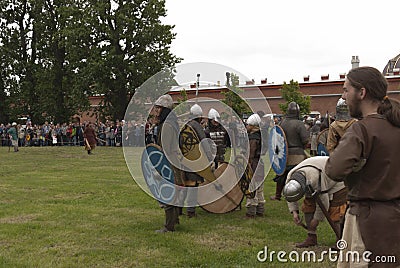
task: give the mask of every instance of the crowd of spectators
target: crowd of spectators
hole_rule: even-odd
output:
[[[71,123],[55,124],[47,122],[41,125],[39,124],[35,124],[28,120],[25,124],[17,124],[18,144],[20,147],[29,146],[84,146],[84,139],[83,132],[88,122],[78,123]],[[111,146],[116,147],[124,145],[127,146],[144,146],[144,139],[145,125],[140,123],[120,121],[118,120],[114,122],[108,120],[104,122],[99,121],[94,123],[95,129],[98,139],[98,146]],[[0,146],[9,146],[9,138],[7,134],[7,131],[11,126],[10,122],[9,124],[0,124],[0,137],[1,139]]]

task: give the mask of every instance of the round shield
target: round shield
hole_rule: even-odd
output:
[[[285,134],[283,130],[280,126],[276,125],[271,130],[269,134],[269,144],[268,148],[269,158],[272,168],[278,176],[284,174],[286,168],[288,152],[288,147],[286,138]]]
[[[180,138],[181,142],[180,147],[181,151],[185,158],[181,159],[181,164],[186,167],[189,168],[208,181],[212,181],[217,180],[213,173],[211,169],[211,164],[205,156],[201,151],[202,149],[200,145],[200,140],[196,132],[190,125],[186,124],[182,129],[180,133]],[[193,161],[195,162],[187,162],[187,160]]]
[[[327,147],[327,143],[328,133],[329,129],[327,128],[320,132],[317,138],[317,144],[318,142],[317,148],[317,152],[318,156],[329,156],[329,151],[325,148]]]
[[[250,198],[254,198],[256,193],[255,191],[250,191],[250,184],[253,177],[253,171],[246,158],[241,155],[236,155],[235,159],[234,160],[234,164],[237,178],[238,177],[240,176],[239,186],[246,197]]]
[[[208,212],[220,214],[227,213],[232,211],[239,207],[243,199],[244,195],[237,182],[236,173],[234,166],[223,161],[215,171],[214,174],[219,180],[212,182],[208,182],[206,181],[200,185],[202,186],[211,183],[215,184],[215,188],[210,188],[206,191],[202,191],[202,187],[199,188],[198,199],[200,204],[205,204],[200,207]],[[213,202],[207,203],[207,198],[216,194],[211,191],[223,192],[223,196]],[[230,190],[226,192],[225,188]],[[234,186],[230,187],[233,182]],[[224,175],[221,177],[222,173]]]
[[[318,143],[317,148],[317,152],[318,156],[329,156],[329,153],[325,146],[321,143]]]
[[[174,173],[172,168],[169,162],[159,146],[155,144],[148,144],[142,154],[141,162],[142,172],[147,185],[154,198],[163,203],[171,203],[174,199],[176,192],[174,181]]]

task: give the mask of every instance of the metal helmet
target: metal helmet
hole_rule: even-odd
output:
[[[283,194],[288,202],[295,202],[302,198],[304,196],[306,189],[306,179],[303,172],[299,171],[295,171],[292,175],[290,179],[286,184],[283,189]]]
[[[287,109],[287,113],[288,115],[297,116],[297,118],[300,114],[300,109],[299,105],[295,102],[290,102]]]
[[[257,114],[253,114],[247,119],[246,123],[249,125],[256,126],[260,126],[261,120],[260,116]]]
[[[203,114],[202,108],[197,104],[194,104],[190,109],[190,114],[196,117],[201,117]]]
[[[217,110],[216,110],[212,108],[209,110],[208,117],[210,119],[212,119],[218,122],[220,121],[220,115]]]
[[[163,95],[158,98],[155,103],[155,106],[158,106],[167,108],[172,109],[173,107],[173,101],[171,96],[167,94],[165,95]]]
[[[336,119],[339,120],[350,120],[351,118],[350,113],[349,115],[349,110],[345,100],[342,98],[340,98],[337,103],[336,108]]]

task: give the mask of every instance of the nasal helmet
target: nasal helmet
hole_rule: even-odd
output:
[[[306,189],[306,178],[303,172],[299,171],[295,171],[291,176],[289,181],[286,184],[283,189],[283,194],[288,202],[295,202],[299,200],[304,196]]]
[[[300,113],[300,109],[299,105],[295,102],[290,102],[287,109],[287,114],[291,116],[294,116],[299,117]]]

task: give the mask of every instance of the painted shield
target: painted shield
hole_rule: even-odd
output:
[[[328,151],[324,145],[325,144],[319,143],[318,142],[317,148],[317,152],[318,156],[329,156],[329,152]]]
[[[286,168],[288,152],[288,147],[286,138],[285,134],[283,130],[280,126],[276,125],[271,130],[269,134],[269,144],[268,148],[269,158],[272,168],[278,176],[284,174]]]
[[[327,143],[327,141],[328,133],[329,129],[325,129],[319,133],[317,140],[318,143],[317,148],[317,152],[318,156],[329,156],[329,153],[326,147]]]
[[[181,164],[184,166],[193,168],[193,170],[198,170],[195,172],[206,180],[210,182],[216,180],[216,178],[213,173],[209,161],[205,156],[204,149],[200,145],[200,140],[196,132],[190,125],[186,124],[183,128],[180,133],[181,147],[180,146],[181,151],[185,158],[181,160]],[[186,160],[194,161],[189,164]]]
[[[244,156],[240,155],[236,155],[233,164],[235,168],[237,178],[238,177],[240,177],[239,185],[244,195],[249,198],[254,198],[256,193],[254,189],[254,191],[250,191],[250,187],[251,181],[253,177],[253,171],[247,160]]]
[[[172,168],[169,162],[159,146],[154,144],[148,144],[143,152],[141,162],[142,172],[147,185],[154,198],[163,203],[170,204],[174,201],[176,190],[174,182],[174,173]]]

